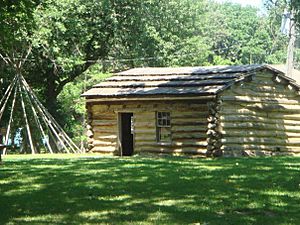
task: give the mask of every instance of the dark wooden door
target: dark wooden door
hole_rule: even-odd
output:
[[[124,156],[129,156],[133,155],[133,142],[132,125],[132,121],[133,113],[121,113],[120,117],[121,121],[120,120],[121,130],[120,128],[121,134],[121,141],[122,149],[121,149],[123,157]]]

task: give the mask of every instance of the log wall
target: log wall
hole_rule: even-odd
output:
[[[219,131],[221,135],[221,149],[224,155],[232,156],[251,155],[269,155],[296,154],[300,153],[300,99],[298,91],[292,87],[286,82],[276,78],[276,75],[269,72],[260,72],[255,75],[251,81],[233,85],[230,89],[224,91],[218,98],[222,102],[219,113]]]
[[[90,151],[113,154],[119,155],[119,146],[118,113],[123,112],[132,112],[134,116],[134,153],[150,152],[157,153],[173,153],[196,154],[206,154],[207,148],[207,129],[208,107],[207,102],[197,100],[192,102],[176,101],[134,102],[126,101],[126,103],[117,102],[105,103],[87,103],[88,117],[88,141]],[[169,111],[171,114],[171,135],[172,139],[171,143],[157,143],[156,138],[156,111]]]

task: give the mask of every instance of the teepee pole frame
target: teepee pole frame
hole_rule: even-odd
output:
[[[58,130],[53,133],[57,136],[58,139],[60,139],[60,135],[64,140],[67,144],[68,144],[70,148],[74,153],[79,152],[80,152],[80,150],[76,144],[75,146],[75,144],[65,132],[62,128],[56,121],[48,111],[41,103],[36,96],[29,86],[25,79],[21,75],[21,80],[24,86],[27,90],[32,98],[33,98],[33,103],[34,101],[37,105],[38,106],[37,109],[39,109],[42,114],[47,118],[47,122],[51,125],[53,125],[49,127],[55,128],[52,130]]]
[[[18,86],[20,94],[21,100],[21,104],[24,115],[25,122],[26,124],[26,128],[29,140],[31,151],[32,154],[35,154],[35,148],[33,143],[32,136],[28,120],[28,118],[26,110],[23,96],[21,87],[21,83],[19,82],[18,81]]]
[[[25,93],[25,95],[27,98],[30,104],[31,110],[32,110],[35,121],[46,143],[44,145],[52,155],[53,153],[53,151],[50,144],[48,139],[45,133],[39,118],[35,108],[34,107],[34,103],[33,103],[31,98],[30,97],[28,92],[24,86],[22,84],[21,86],[22,88]]]
[[[17,74],[13,79],[10,85],[9,85],[0,101],[0,122],[2,119],[3,114],[8,102],[11,98],[12,93],[14,93],[11,108],[7,130],[5,136],[5,145],[7,147],[11,133],[12,124],[14,120],[13,117],[15,109],[17,95],[20,97],[21,106],[25,122],[27,136],[31,150],[32,155],[36,153],[36,149],[34,143],[30,125],[29,123],[28,110],[29,110],[25,104],[25,97],[26,99],[26,103],[30,104],[30,111],[32,111],[35,122],[44,140],[43,144],[50,153],[54,153],[54,152],[49,142],[49,139],[45,132],[45,128],[49,129],[49,134],[53,139],[59,140],[54,142],[57,147],[58,151],[64,150],[65,152],[70,153],[69,149],[74,153],[82,152],[78,147],[66,133],[44,106],[42,104],[37,97],[30,87],[21,73],[17,73]],[[6,154],[7,150],[5,146],[4,148],[3,154]]]
[[[68,147],[65,145],[64,141],[68,144],[71,149],[73,153],[76,153],[76,149],[74,149],[70,143],[67,140],[65,136],[61,131],[57,129],[55,122],[57,122],[53,119],[52,121],[49,117],[49,115],[50,113],[47,114],[48,111],[44,108],[37,98],[26,82],[24,78],[22,80],[24,86],[32,99],[32,103],[33,101],[36,105],[37,110],[39,111],[46,125],[47,124],[48,125],[50,129],[66,151],[68,152],[66,153],[70,153]]]
[[[8,88],[6,90],[4,95],[3,96],[0,101],[0,106],[2,106],[3,101],[7,99],[7,96],[8,94],[11,90],[11,88],[12,90],[17,81],[17,76],[15,76],[13,80],[10,84]]]
[[[13,84],[13,86],[12,84],[9,88],[9,92],[7,92],[7,95],[5,100],[4,101],[3,105],[1,106],[0,113],[0,122],[2,118],[2,117],[8,101],[9,100],[11,95],[14,88],[17,83],[17,79],[16,79]],[[1,103],[2,105],[2,102]]]
[[[10,132],[13,119],[13,115],[15,107],[17,93],[17,89],[15,86],[13,101],[12,103],[10,115],[9,122],[5,138],[5,146],[8,146],[9,136]],[[3,150],[2,154],[5,155],[6,153],[7,148],[5,147]]]

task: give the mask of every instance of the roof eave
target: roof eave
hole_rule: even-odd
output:
[[[86,101],[87,103],[92,102],[112,102],[121,101],[119,102],[126,101],[168,101],[195,100],[206,100],[215,99],[216,97],[216,93],[212,93],[208,95],[201,95],[181,96],[165,96],[124,96],[86,96]]]

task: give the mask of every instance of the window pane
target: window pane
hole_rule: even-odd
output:
[[[157,124],[157,141],[160,142],[167,142],[165,143],[171,142],[171,138],[170,117],[170,112],[157,112],[157,118],[156,116]]]
[[[157,112],[157,126],[160,127],[170,127],[170,112]]]
[[[160,128],[160,140],[158,141],[163,142],[170,142],[171,140],[171,132],[170,128]]]
[[[170,120],[167,120],[166,123],[167,126],[170,126]]]

